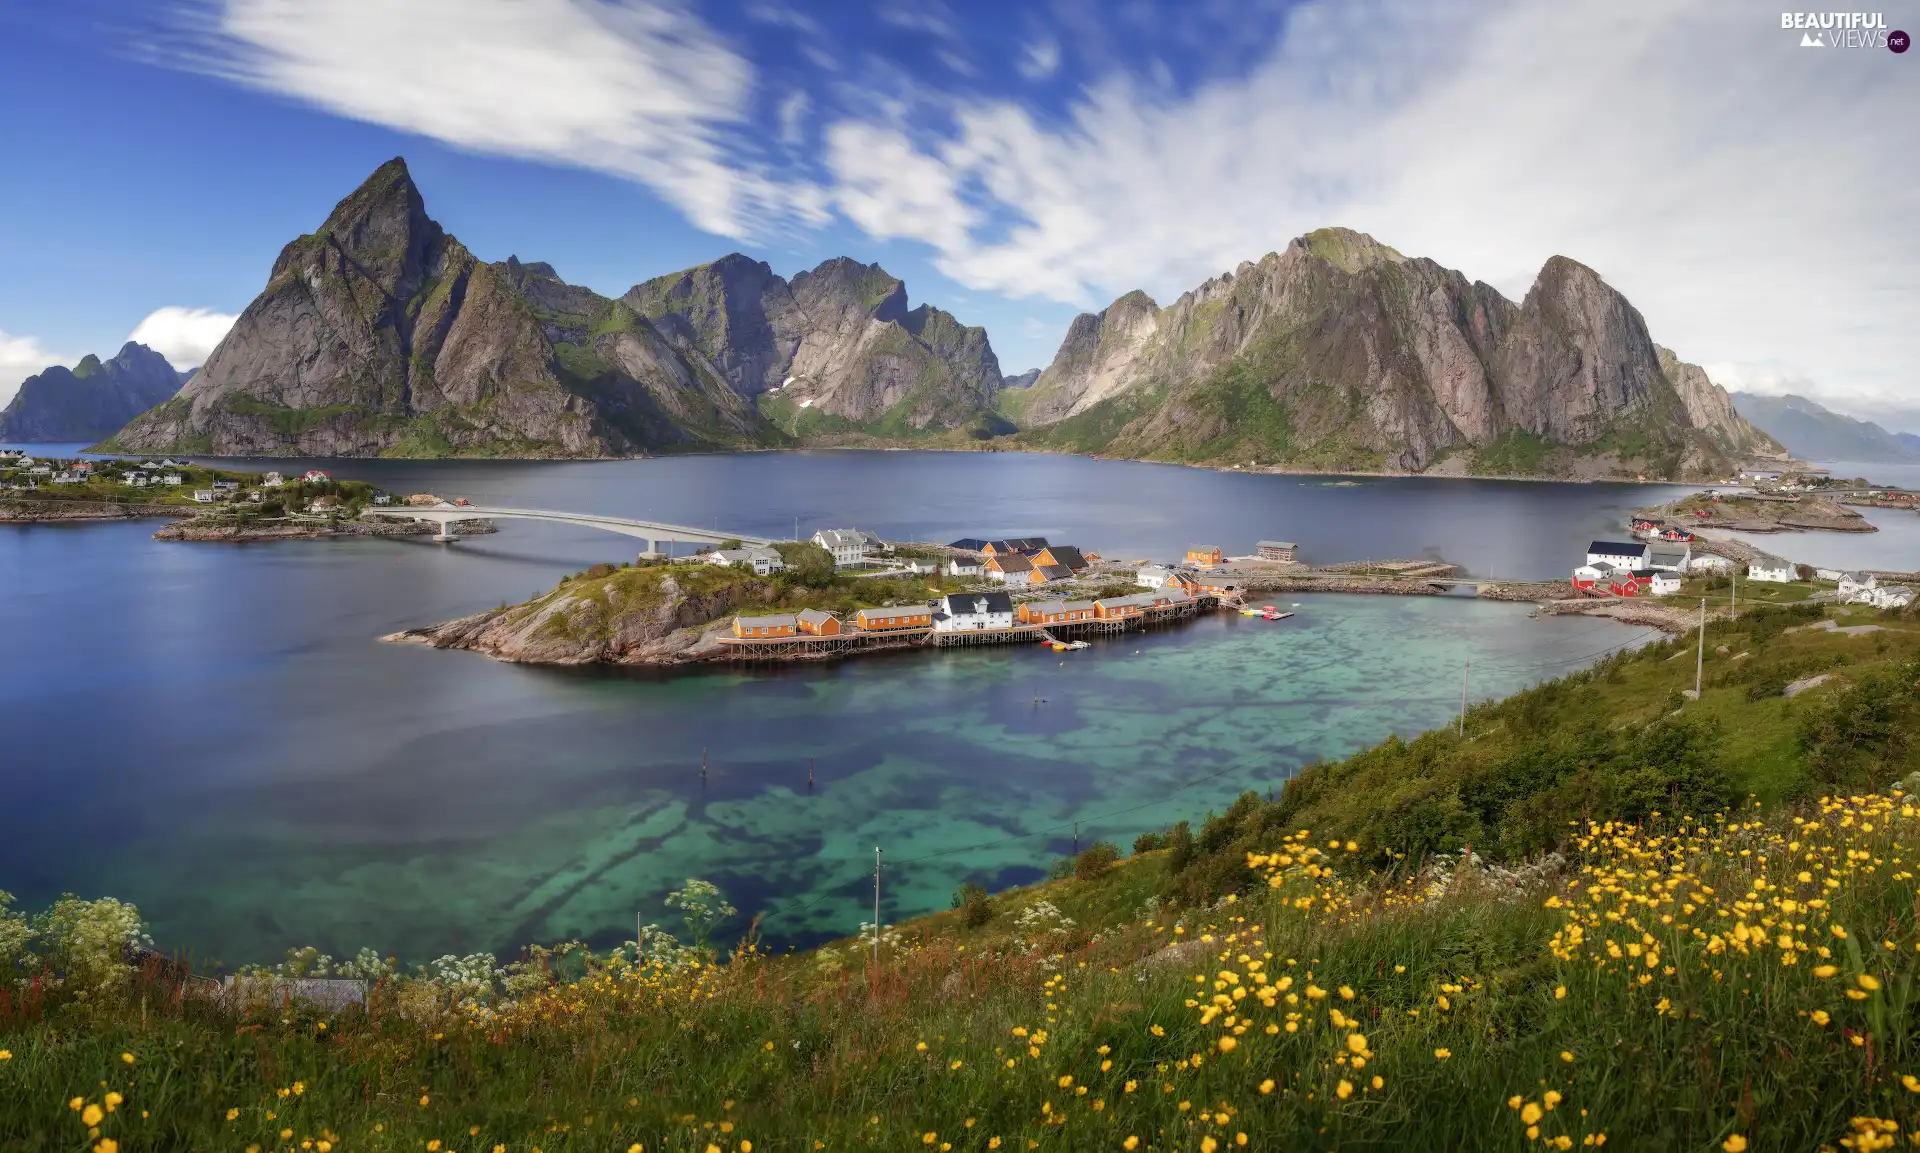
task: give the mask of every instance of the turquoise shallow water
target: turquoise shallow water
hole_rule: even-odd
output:
[[[1006,885],[1035,877],[1079,835],[1118,840],[1226,805],[1239,790],[1278,788],[1299,764],[1447,722],[1458,704],[1461,664],[1471,658],[1476,699],[1568,671],[1641,633],[1601,621],[1527,618],[1525,607],[1448,598],[1302,597],[1298,618],[1278,624],[1224,615],[1059,656],[1033,646],[877,657],[806,669],[642,677],[532,670],[373,638],[522,597],[587,564],[626,555],[624,538],[520,523],[449,549],[416,539],[231,547],[155,543],[150,523],[0,529],[0,885],[34,908],[65,891],[135,900],[163,943],[227,962],[270,959],[303,942],[340,954],[367,944],[411,959],[579,936],[605,945],[630,935],[635,916],[669,921],[660,899],[689,875],[713,878],[782,945],[846,935],[870,914],[872,849],[886,848],[888,920],[943,907],[961,879]],[[1632,489],[1423,481],[1331,489],[1306,480],[1001,454],[767,456],[573,465],[340,463],[335,471],[382,470],[384,482],[512,503],[779,523],[801,508],[884,531],[1042,528],[1092,546],[1166,556],[1195,534],[1227,542],[1285,531],[1319,559],[1440,552],[1478,571],[1535,574],[1575,553],[1645,495]]]
[[[1459,598],[1308,597],[1284,624],[1224,616],[1058,655],[1037,646],[909,655],[771,674],[706,674],[655,680],[536,673],[543,709],[481,708],[374,762],[305,782],[270,777],[198,794],[123,859],[104,858],[98,886],[145,901],[163,938],[198,942],[220,956],[251,954],[297,937],[339,952],[367,943],[408,956],[570,938],[617,940],[639,914],[662,919],[659,897],[688,875],[717,880],[743,910],[765,912],[772,941],[799,944],[851,933],[870,914],[872,849],[886,849],[885,911],[889,919],[941,907],[964,878],[1001,886],[1031,879],[1078,836],[1119,840],[1223,805],[1241,790],[1278,788],[1298,765],[1446,722],[1458,705],[1462,662],[1474,662],[1473,696],[1495,696],[1569,669],[1640,633],[1591,620],[1526,620],[1523,608]],[[410,656],[488,666],[470,655],[414,651]]]

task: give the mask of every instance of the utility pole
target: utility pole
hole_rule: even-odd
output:
[[[1731,569],[1731,581],[1732,579],[1730,606],[1730,616],[1737,615],[1737,566]]]
[[[878,977],[878,955],[880,935],[881,859],[882,849],[876,845],[875,854],[873,944],[873,964],[876,982]]]
[[[1464,734],[1464,719],[1467,708],[1470,671],[1470,659],[1468,659],[1463,667],[1463,675],[1460,714],[1459,715],[1458,732],[1463,738]]]
[[[814,758],[809,757],[808,786],[809,791],[813,790],[814,782]]]
[[[1076,820],[1073,830],[1073,855],[1077,857],[1078,853],[1078,823]]]
[[[1698,650],[1697,652],[1695,701],[1700,700],[1702,695],[1704,652],[1704,642],[1706,622],[1706,598],[1702,597],[1701,601]]]
[[[707,780],[707,749],[703,746],[702,752],[701,773],[701,779],[703,783]]]

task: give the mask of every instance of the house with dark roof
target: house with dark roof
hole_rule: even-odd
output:
[[[1053,545],[1040,550],[1031,557],[1036,566],[1042,567],[1053,566],[1064,566],[1076,572],[1082,571],[1090,566],[1079,548],[1068,545]]]
[[[1017,583],[1028,583],[1033,566],[1031,560],[1023,554],[1016,552],[996,553],[989,554],[984,566],[986,576],[994,580]]]
[[[1605,563],[1636,570],[1644,569],[1646,563],[1647,545],[1639,542],[1595,541],[1590,542],[1585,563],[1591,567]]]
[[[963,538],[950,543],[948,547],[953,549],[974,552],[983,551],[988,542],[979,538]]]
[[[1010,594],[1003,592],[950,593],[936,603],[933,621],[934,631],[944,633],[1012,628],[1014,619],[1014,608]]]
[[[1072,580],[1075,574],[1073,570],[1064,564],[1048,565],[1042,565],[1036,564],[1029,575],[1029,582],[1037,584],[1052,581]]]

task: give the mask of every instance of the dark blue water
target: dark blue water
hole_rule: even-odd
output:
[[[153,542],[151,522],[0,528],[0,886],[35,908],[63,890],[137,901],[163,942],[238,963],[311,942],[338,954],[366,944],[411,958],[577,936],[610,943],[688,875],[714,878],[781,943],[849,934],[867,907],[873,847],[888,849],[890,919],[941,907],[959,880],[1029,880],[1079,835],[1120,840],[1280,783],[1298,764],[1446,722],[1458,703],[1460,666],[1472,659],[1476,698],[1562,674],[1641,634],[1591,620],[1528,620],[1523,608],[1459,598],[1302,597],[1297,619],[1277,625],[1226,616],[1064,655],[1024,647],[898,656],[799,670],[628,676],[516,668],[470,654],[379,644],[376,636],[524,598],[589,563],[629,556],[630,539],[562,526],[505,521],[499,534],[442,547],[419,538],[232,546]],[[335,475],[496,503],[631,515],[771,536],[847,524],[922,540],[1035,532],[1118,556],[1165,557],[1201,540],[1245,552],[1257,538],[1292,538],[1312,560],[1440,555],[1482,575],[1552,576],[1661,489],[1439,480],[1363,480],[1338,488],[1319,480],[1016,454],[825,453],[702,457],[607,463],[335,462]]]

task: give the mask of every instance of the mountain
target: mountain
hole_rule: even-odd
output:
[[[742,255],[638,285],[617,301],[566,282],[545,262],[483,262],[431,218],[402,158],[381,167],[333,210],[318,230],[285,246],[264,288],[180,395],[134,420],[102,447],[127,451],[217,454],[584,457],[790,443],[792,432],[861,433],[870,424],[896,436],[940,431],[974,422],[996,428],[989,407],[1001,375],[985,334],[925,305],[908,310],[904,285],[877,266],[833,259],[789,282]],[[756,399],[777,388],[782,396],[766,408],[785,428],[756,408]]]
[[[29,443],[94,440],[107,436],[144,411],[175,396],[184,379],[161,354],[142,344],[127,342],[110,361],[89,353],[72,369],[56,365],[24,381],[10,403],[0,413],[0,439]]]
[[[1812,461],[1836,461],[1886,463],[1908,463],[1920,461],[1920,438],[1890,433],[1878,425],[1844,416],[1799,395],[1765,396],[1736,391],[1731,398],[1741,414],[1786,446],[1795,456]]]
[[[785,281],[765,264],[736,253],[717,261],[641,283],[622,296],[622,302],[653,323],[678,349],[711,362],[741,395],[758,399],[759,411],[790,434],[813,439],[851,434],[910,436],[972,425],[984,429],[992,427],[991,405],[1003,378],[984,329],[963,325],[946,312],[925,304],[909,309],[905,285],[880,267],[838,257]]]
[[[1037,381],[1043,370],[1036,368],[1015,375],[1008,375],[1003,377],[1001,387],[1009,389],[1030,387]]]
[[[999,405],[1035,446],[1116,455],[1213,463],[1260,463],[1312,468],[1570,475],[1721,476],[1749,453],[1777,453],[1780,448],[1736,413],[1726,393],[1696,368],[1655,345],[1640,314],[1593,271],[1563,256],[1549,259],[1521,304],[1428,259],[1410,258],[1360,232],[1324,228],[1190,291],[1165,308],[1138,290],[1073,321],[1054,360],[1028,391],[1002,394]]]
[[[383,164],[314,231],[283,248],[263,289],[180,395],[130,423],[105,446],[132,452],[184,451],[230,455],[488,455],[598,457],[652,449],[735,445],[761,439],[765,426],[710,365],[688,361],[631,308],[563,282],[545,263],[483,263],[430,217],[402,159]]]

